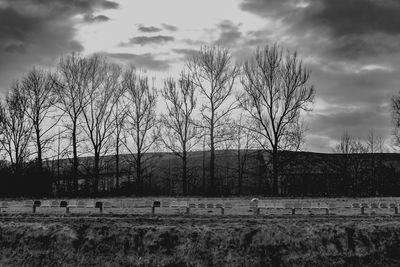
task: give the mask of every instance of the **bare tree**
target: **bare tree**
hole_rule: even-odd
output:
[[[375,131],[376,130],[371,129],[368,133],[366,144],[368,148],[368,152],[371,153],[375,154],[376,153],[383,153],[384,149],[384,140],[381,135],[377,135]]]
[[[394,146],[399,147],[400,145],[400,93],[392,97],[392,121],[394,125],[393,136],[394,141],[393,139]]]
[[[120,150],[122,137],[126,118],[127,116],[127,111],[126,106],[123,105],[121,97],[123,94],[123,88],[124,87],[120,86],[121,93],[117,100],[115,107],[115,113],[114,111],[115,117],[114,123],[115,127],[115,162],[116,182],[115,180],[116,189],[119,189],[120,181]]]
[[[309,85],[308,81],[311,73],[304,67],[302,61],[299,60],[296,52],[292,54],[288,51],[284,56],[281,48],[276,45],[257,49],[253,57],[244,63],[243,70],[242,83],[244,92],[238,96],[238,100],[241,106],[247,113],[252,121],[248,128],[259,136],[257,139],[265,151],[269,152],[272,158],[273,179],[272,180],[272,190],[273,194],[278,195],[279,160],[278,153],[281,150],[292,150],[298,148],[302,139],[303,129],[300,122],[300,115],[302,110],[306,111],[310,110],[310,103],[312,103],[315,93],[314,87]]]
[[[336,146],[334,150],[337,153],[348,154],[352,153],[353,149],[352,145],[353,141],[353,137],[349,134],[347,130],[342,134],[342,135],[339,142]]]
[[[186,64],[193,78],[194,84],[198,87],[201,94],[205,99],[201,107],[202,126],[209,137],[210,155],[210,175],[209,194],[216,195],[215,158],[215,149],[218,144],[225,141],[227,134],[225,125],[231,112],[235,107],[235,102],[230,100],[232,93],[235,80],[239,73],[239,69],[235,66],[233,66],[230,53],[228,49],[217,47],[202,47],[198,53],[192,56]]]
[[[154,88],[150,87],[148,82],[148,78],[142,74],[138,74],[133,66],[130,66],[123,74],[122,83],[123,91],[125,92],[127,109],[127,116],[125,125],[126,131],[125,130],[126,137],[124,143],[124,145],[132,156],[133,155],[136,174],[136,191],[137,195],[143,194],[143,187],[144,155],[152,147],[156,140],[156,137],[152,133],[157,122],[156,113],[156,102],[157,94]],[[129,145],[130,140],[134,145]]]
[[[32,132],[32,124],[27,115],[27,100],[22,92],[21,86],[17,81],[13,86],[11,91],[8,94],[4,103],[0,103],[0,145],[7,153],[13,169],[14,175],[16,176],[20,175],[23,163],[29,155],[28,148]]]
[[[53,79],[57,96],[57,105],[62,112],[69,120],[64,125],[71,134],[73,159],[72,168],[72,174],[74,181],[74,191],[78,193],[78,168],[79,164],[78,151],[79,120],[85,107],[85,91],[87,86],[90,72],[89,63],[87,59],[83,58],[76,54],[72,54],[60,60],[57,72]]]
[[[359,194],[358,186],[361,182],[362,176],[362,172],[365,166],[366,158],[366,153],[368,152],[368,148],[359,138],[355,138],[346,131],[345,131],[341,137],[339,143],[336,147],[334,151],[337,153],[341,154],[337,161],[334,161],[334,165],[333,168],[337,169],[341,180],[342,185],[340,190],[348,195],[354,196]]]
[[[53,83],[50,74],[40,69],[33,69],[22,79],[21,93],[23,93],[26,100],[26,110],[25,108],[26,115],[32,122],[35,135],[35,141],[37,152],[37,162],[39,170],[42,170],[43,161],[42,158],[43,153],[48,147],[49,141],[50,143],[55,135],[51,135],[51,131],[57,124],[57,120],[52,122],[51,120],[54,114],[54,106],[56,99],[53,93]]]
[[[83,130],[89,139],[91,144],[94,155],[93,178],[94,178],[93,187],[93,193],[96,195],[98,191],[100,170],[100,157],[108,145],[114,129],[115,117],[115,107],[119,98],[120,94],[119,80],[121,73],[121,69],[116,65],[107,63],[104,59],[97,55],[94,55],[87,59],[89,71],[87,87],[86,85],[83,103],[88,103],[83,106],[82,115],[83,113]]]
[[[366,148],[369,154],[369,161],[370,159],[369,165],[371,172],[370,177],[371,175],[370,188],[371,188],[369,194],[372,195],[378,195],[382,192],[382,188],[383,182],[381,173],[376,171],[383,166],[382,160],[383,162],[382,154],[384,151],[384,141],[382,136],[376,134],[376,133],[372,128],[368,134],[366,142]]]
[[[234,140],[233,140],[237,149],[237,162],[238,184],[238,193],[239,197],[242,193],[243,185],[243,180],[246,169],[246,163],[250,155],[250,150],[254,145],[255,142],[254,133],[247,129],[249,128],[243,126],[250,122],[243,120],[243,114],[239,114],[239,120],[235,121],[234,128],[235,131]]]
[[[196,144],[195,140],[197,136],[197,131],[193,116],[196,105],[195,86],[190,75],[181,71],[178,86],[174,79],[170,78],[164,81],[164,88],[162,91],[162,95],[166,103],[167,113],[161,115],[160,123],[163,126],[160,130],[160,138],[165,147],[179,157],[182,162],[182,170],[181,174],[182,184],[182,191],[183,195],[187,195],[187,187],[188,173],[187,164],[188,152],[191,151]]]

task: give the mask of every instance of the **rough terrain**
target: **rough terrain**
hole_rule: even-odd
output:
[[[272,266],[400,266],[400,216],[388,215],[358,215],[354,216],[320,215],[248,216],[226,215],[158,215],[72,214],[4,214],[0,215],[0,266]]]

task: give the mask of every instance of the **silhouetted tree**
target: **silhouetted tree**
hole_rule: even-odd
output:
[[[362,172],[365,167],[366,161],[366,153],[368,152],[368,148],[359,138],[355,138],[346,131],[345,131],[341,137],[339,143],[336,147],[334,151],[337,153],[341,154],[337,161],[333,161],[333,168],[336,169],[340,179],[342,183],[339,191],[346,194],[346,195],[353,196],[359,195],[360,193],[358,186],[362,181]]]
[[[311,73],[304,67],[302,62],[298,59],[297,52],[293,53],[287,52],[284,56],[281,48],[276,45],[262,48],[258,48],[251,59],[247,60],[243,66],[243,70],[242,83],[244,92],[239,95],[238,100],[242,108],[246,111],[252,121],[247,128],[255,133],[259,136],[258,140],[260,144],[272,157],[272,167],[273,171],[272,188],[273,194],[278,195],[278,180],[279,164],[278,151],[282,150],[293,149],[297,150],[302,140],[303,129],[300,122],[300,115],[302,110],[308,111],[313,100],[315,92],[314,87],[309,85],[308,81]]]
[[[27,106],[25,111],[27,116],[31,121],[34,129],[35,139],[35,143],[37,151],[37,165],[39,172],[42,171],[43,160],[42,159],[43,152],[47,149],[49,144],[53,139],[54,135],[51,134],[51,130],[57,125],[58,119],[51,121],[54,117],[54,105],[56,101],[53,90],[53,83],[49,73],[43,70],[35,68],[28,72],[28,73],[22,80],[21,92],[26,100],[26,104]]]
[[[32,132],[32,124],[27,115],[27,99],[22,92],[22,89],[20,83],[16,82],[7,96],[5,102],[0,102],[0,145],[6,152],[11,163],[14,176],[19,177],[24,163],[29,155],[28,147]]]
[[[53,79],[57,96],[57,105],[65,116],[68,118],[64,125],[71,134],[72,148],[73,159],[72,168],[72,175],[74,183],[74,191],[78,193],[78,168],[79,164],[78,151],[79,120],[86,105],[87,105],[85,95],[86,88],[89,82],[90,72],[89,62],[87,59],[83,58],[76,54],[72,54],[60,60],[56,73]]]
[[[200,51],[192,56],[186,64],[193,78],[194,83],[205,100],[202,105],[200,110],[202,118],[201,125],[209,136],[210,156],[210,175],[209,194],[216,195],[215,158],[215,150],[218,143],[224,142],[227,135],[226,130],[230,130],[225,127],[230,114],[235,107],[235,102],[230,100],[232,93],[235,80],[239,73],[239,69],[232,64],[231,56],[228,49],[217,47],[209,47],[203,46]]]
[[[392,97],[392,121],[394,125],[393,136],[394,140],[394,144],[397,148],[398,147],[400,146],[400,93]]]
[[[250,155],[250,149],[254,147],[255,140],[254,138],[254,134],[250,131],[244,125],[248,124],[248,120],[247,122],[243,120],[243,116],[241,113],[238,120],[234,124],[234,132],[235,130],[234,137],[233,141],[237,149],[237,165],[238,183],[238,187],[237,191],[239,196],[242,195],[244,175],[246,171],[246,163]]]
[[[115,133],[114,131],[115,137],[115,168],[116,178],[115,185],[117,190],[119,190],[120,182],[120,150],[122,137],[126,118],[127,116],[127,110],[125,105],[124,107],[121,97],[124,94],[122,85],[121,87],[120,85],[120,91],[121,93],[118,98],[115,106],[114,119]]]
[[[194,111],[196,106],[195,87],[191,76],[183,72],[182,71],[177,85],[174,79],[170,78],[164,81],[164,88],[162,91],[162,95],[166,103],[167,113],[161,115],[160,123],[163,126],[160,130],[160,138],[165,147],[181,159],[182,163],[182,171],[181,175],[182,185],[182,191],[183,195],[187,195],[187,182],[188,174],[187,161],[188,153],[196,144],[195,140],[197,136],[197,132],[194,120]]]
[[[124,142],[124,145],[132,156],[133,155],[136,174],[136,191],[137,195],[143,194],[143,174],[144,168],[143,164],[144,160],[144,155],[154,144],[157,138],[152,133],[157,122],[156,113],[156,102],[157,94],[154,88],[150,87],[148,82],[148,78],[142,74],[137,73],[134,67],[130,66],[123,74],[122,85],[126,98],[127,116],[125,126],[125,133],[127,137]],[[129,145],[130,140],[134,145]]]
[[[82,112],[83,118],[83,130],[89,139],[94,155],[93,177],[94,179],[92,192],[97,195],[99,184],[100,162],[103,151],[111,144],[109,142],[114,130],[115,116],[115,107],[120,95],[119,81],[121,70],[118,66],[108,63],[98,55],[94,55],[87,59],[88,63],[87,66],[89,69],[88,82],[85,88],[84,98],[83,102],[87,103],[83,108]]]
[[[369,154],[369,166],[371,170],[370,176],[371,180],[369,184],[370,191],[367,193],[371,196],[375,195],[380,195],[382,192],[382,186],[384,182],[382,178],[382,174],[378,170],[383,167],[382,160],[382,154],[384,151],[384,141],[382,136],[376,134],[374,130],[370,130],[366,142],[366,148]]]

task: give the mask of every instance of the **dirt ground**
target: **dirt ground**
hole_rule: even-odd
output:
[[[95,214],[81,213],[77,214],[23,213],[1,213],[0,218],[0,266],[350,266],[400,266],[400,216],[390,215],[350,215],[346,216],[311,214],[289,215],[243,215],[193,214],[189,215],[179,214]]]

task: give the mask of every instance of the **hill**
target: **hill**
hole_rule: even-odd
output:
[[[400,190],[399,176],[400,170],[400,154],[394,153],[366,154],[343,154],[284,151],[279,154],[280,166],[279,187],[281,195],[290,196],[336,196],[397,195]],[[216,155],[216,185],[218,194],[226,196],[235,195],[269,195],[271,191],[270,185],[271,173],[270,155],[266,151],[256,150],[217,150]],[[181,195],[181,160],[171,152],[145,153],[143,171],[144,176],[145,190],[144,194]],[[188,154],[189,179],[189,195],[206,195],[209,187],[209,151],[195,151]],[[134,157],[128,154],[120,155],[118,187],[124,193],[134,192],[135,182],[135,170]],[[101,158],[101,173],[100,190],[105,194],[116,190],[116,156],[108,155]],[[53,173],[60,174],[55,177],[58,184],[58,191],[66,190],[70,176],[71,162],[65,159],[59,162],[55,161],[46,162]],[[92,157],[80,158],[80,184],[82,189],[90,190],[93,161]]]

